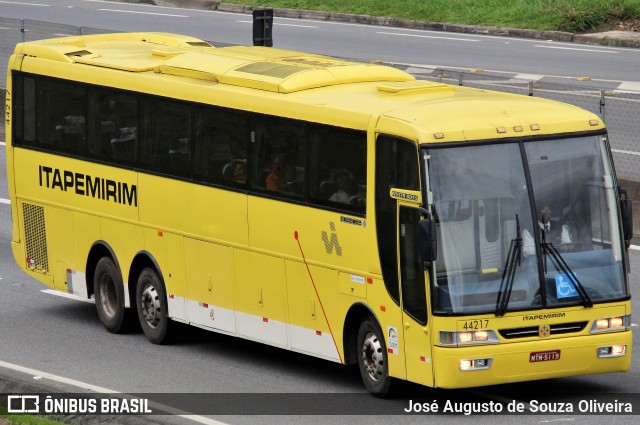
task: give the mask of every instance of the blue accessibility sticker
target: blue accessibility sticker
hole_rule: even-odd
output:
[[[556,286],[556,293],[558,299],[564,298],[577,297],[578,293],[573,282],[570,278],[568,274],[556,274],[555,280]],[[573,278],[575,279],[575,274],[572,274]]]

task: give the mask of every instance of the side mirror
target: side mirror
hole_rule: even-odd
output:
[[[436,224],[431,218],[425,218],[418,222],[418,243],[420,259],[424,263],[433,263],[437,258],[437,247]]]
[[[628,198],[627,190],[619,188],[619,200],[621,215],[623,231],[623,235],[625,243],[625,249],[629,249],[633,235],[633,219],[632,204],[632,200]]]

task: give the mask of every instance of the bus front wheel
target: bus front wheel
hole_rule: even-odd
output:
[[[385,343],[383,335],[377,323],[373,317],[367,317],[361,324],[358,332],[357,345],[358,366],[366,389],[372,394],[379,397],[384,397],[388,394],[391,382],[391,379],[388,374],[388,361]]]
[[[154,269],[150,268],[145,268],[141,273],[138,279],[136,290],[136,299],[138,318],[144,333],[149,341],[155,344],[162,344],[169,342],[170,330],[170,319],[168,315],[168,310],[166,292],[162,281]]]
[[[112,333],[120,333],[126,330],[127,318],[125,304],[123,283],[119,272],[113,260],[108,257],[103,257],[97,262],[94,274],[94,296],[97,312],[100,320],[108,331]]]

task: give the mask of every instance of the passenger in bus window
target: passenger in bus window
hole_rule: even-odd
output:
[[[355,205],[365,205],[364,197],[361,195],[360,190],[351,172],[345,169],[341,169],[335,173],[334,178],[336,189],[335,193],[329,197],[329,201]]]
[[[274,191],[279,191],[286,190],[287,186],[286,170],[288,163],[287,158],[285,154],[278,154],[275,155],[271,165],[270,172],[266,179],[266,189]]]
[[[236,183],[243,184],[245,184],[247,180],[246,166],[245,162],[241,161],[236,161],[233,166],[234,175],[233,176],[232,181]]]
[[[334,178],[336,189],[335,193],[329,197],[329,201],[348,204],[351,202],[351,198],[357,193],[357,186],[351,173],[345,169],[341,169],[336,172]]]

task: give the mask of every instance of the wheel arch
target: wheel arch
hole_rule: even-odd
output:
[[[109,257],[114,263],[118,272],[123,279],[124,277],[120,265],[114,251],[106,241],[100,240],[95,242],[91,247],[88,255],[85,270],[87,290],[87,294],[90,295],[94,294],[94,277],[96,266],[99,260],[104,257]]]
[[[343,330],[343,338],[344,360],[345,364],[349,365],[357,363],[357,344],[358,332],[360,325],[365,318],[371,316],[376,322],[381,329],[378,318],[368,305],[361,303],[355,303],[350,308],[346,315]]]

